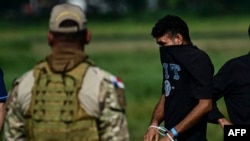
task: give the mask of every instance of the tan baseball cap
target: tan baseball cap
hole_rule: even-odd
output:
[[[86,25],[87,21],[86,17],[84,13],[80,7],[72,4],[66,3],[62,4],[59,4],[53,7],[50,17],[49,26],[50,31],[59,32],[65,33],[76,32],[86,29]],[[60,24],[66,20],[71,20],[75,21],[78,25],[79,26],[71,27],[60,27]]]

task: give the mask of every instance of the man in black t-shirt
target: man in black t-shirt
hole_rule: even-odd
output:
[[[154,110],[149,128],[144,136],[144,141],[151,141],[156,140],[158,141],[159,137],[157,130],[162,122],[164,122],[164,128],[169,129],[165,134],[161,141],[172,141],[176,139],[179,141],[206,141],[207,115],[212,107],[212,96],[211,87],[214,70],[213,65],[208,55],[203,51],[197,48],[191,41],[187,24],[180,17],[172,15],[167,15],[156,23],[152,30],[152,35],[155,39],[157,44],[160,45],[160,57],[163,70],[162,93],[161,97]]]
[[[229,60],[219,69],[218,73],[214,76],[213,83],[213,94],[215,101],[214,100],[213,110],[210,112],[208,120],[209,123],[219,124],[224,129],[224,125],[237,124],[248,124],[250,125],[250,89],[250,51],[249,53],[238,57],[233,58]],[[216,104],[216,101],[220,99],[220,98],[224,97],[224,99],[230,120],[226,119],[224,115],[220,112]],[[250,24],[248,30],[249,38],[250,36]]]

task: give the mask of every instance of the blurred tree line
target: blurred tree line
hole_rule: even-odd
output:
[[[127,0],[129,5],[132,10],[138,10],[138,9],[142,11],[147,10],[153,11],[162,10],[177,11],[184,12],[197,13],[202,15],[225,14],[237,14],[241,13],[250,14],[250,0],[135,0]]]
[[[13,16],[17,14],[28,15],[45,15],[49,13],[53,5],[64,2],[71,2],[80,5],[83,9],[85,11],[89,13],[100,14],[111,14],[115,16],[121,16],[125,14],[148,12],[167,11],[183,12],[193,14],[200,16],[216,15],[221,14],[221,15],[228,14],[250,14],[250,0],[189,0],[10,0],[6,1],[6,0],[0,2],[1,16],[5,15],[9,16]]]

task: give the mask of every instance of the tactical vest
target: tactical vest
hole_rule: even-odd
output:
[[[52,72],[47,63],[48,62],[42,62],[34,68],[35,83],[32,90],[32,96],[30,106],[25,116],[25,122],[26,140],[29,141],[98,141],[98,135],[96,119],[93,117],[87,114],[85,110],[80,106],[80,102],[78,97],[78,93],[81,87],[84,76],[90,64],[86,63],[82,63],[72,70],[63,74],[57,73]]]

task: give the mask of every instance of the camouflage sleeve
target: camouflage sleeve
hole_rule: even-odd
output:
[[[127,121],[125,113],[126,102],[125,101],[124,89],[115,86],[111,81],[107,80],[103,81],[103,82],[101,86],[101,90],[102,96],[100,100],[101,102],[100,109],[101,107],[101,116],[99,119],[99,132],[101,140],[102,141],[129,141],[129,134]]]
[[[10,90],[6,105],[6,114],[5,118],[4,127],[3,141],[24,141],[24,134],[23,136],[24,131],[24,127],[23,118],[20,105],[17,100],[17,89],[18,85],[16,83],[11,90]]]

